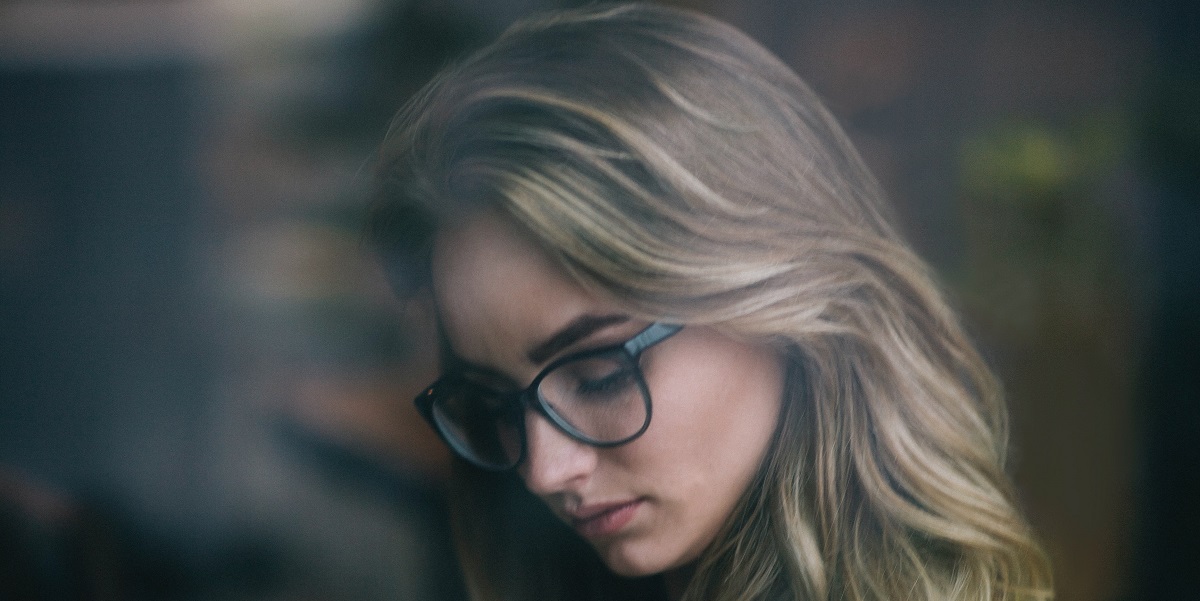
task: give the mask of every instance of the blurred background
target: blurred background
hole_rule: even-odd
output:
[[[392,300],[359,235],[372,154],[392,113],[437,67],[490,39],[521,14],[580,2],[537,0],[0,0],[0,599],[462,599],[440,495],[446,458],[408,402],[433,375],[430,334],[411,309]],[[830,103],[899,207],[911,240],[936,268],[1007,387],[1014,420],[1012,467],[1025,505],[1053,558],[1062,601],[1193,599],[1200,597],[1200,246],[1200,10],[1191,1],[695,0],[670,2],[710,13],[741,27],[791,64]]]

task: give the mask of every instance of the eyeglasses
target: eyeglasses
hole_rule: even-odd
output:
[[[503,392],[461,375],[448,375],[441,378],[419,395],[414,401],[418,410],[453,451],[480,468],[496,471],[511,469],[520,464],[526,452],[525,407],[532,408],[573,439],[598,447],[614,447],[630,442],[642,434],[650,423],[652,408],[650,393],[639,363],[640,355],[647,349],[680,331],[683,326],[655,322],[624,343],[567,355],[551,363],[535,377],[525,390]]]

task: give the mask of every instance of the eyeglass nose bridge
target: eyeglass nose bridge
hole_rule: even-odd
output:
[[[490,471],[503,471],[519,467],[527,453],[528,442],[525,410],[531,409],[546,419],[556,428],[574,440],[590,446],[604,448],[624,445],[640,437],[648,428],[652,418],[653,406],[648,385],[638,363],[643,351],[680,331],[683,325],[656,322],[623,344],[563,358],[547,367],[524,390],[512,390],[507,395],[511,400],[500,404],[499,413],[493,413],[493,418],[501,418],[502,413],[509,413],[519,446],[514,460],[494,463],[476,453],[469,442],[460,438],[459,434],[436,415],[437,389],[445,380],[440,380],[426,390],[414,400],[422,415],[457,454],[473,464]],[[618,440],[600,440],[588,435],[575,426],[539,394],[542,379],[559,365],[590,355],[618,350],[623,351],[627,359],[634,362],[634,372],[644,406],[644,418],[640,427],[634,432]]]
[[[516,423],[520,446],[514,468],[520,466],[528,456],[529,450],[529,444],[527,420],[530,413],[546,421],[556,430],[565,435],[574,443],[592,446],[611,446],[597,444],[567,421],[550,407],[540,396],[539,390],[541,377],[523,390],[513,392],[514,398],[511,405],[515,413],[519,411],[519,416],[514,416]]]
[[[513,467],[518,467],[525,462],[530,453],[529,434],[529,421],[531,414],[534,419],[543,419],[557,432],[568,439],[572,445],[595,446],[591,441],[559,415],[540,399],[536,387],[531,387],[519,393],[520,397],[517,401],[520,412],[517,428],[520,446],[517,460]]]

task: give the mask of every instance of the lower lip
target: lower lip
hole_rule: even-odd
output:
[[[622,505],[618,506],[599,515],[588,519],[574,522],[573,527],[583,536],[589,538],[605,537],[615,534],[627,525],[634,517],[642,503],[641,499]]]

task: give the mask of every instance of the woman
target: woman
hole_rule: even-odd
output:
[[[1005,472],[1005,412],[996,383],[965,336],[922,263],[899,238],[872,177],[817,97],[779,60],[735,29],[697,14],[634,4],[562,13],[520,24],[483,50],[439,76],[401,112],[384,142],[371,234],[398,289],[430,301],[441,332],[444,376],[417,398],[418,407],[459,457],[451,493],[457,541],[470,592],[475,599],[1050,599],[1049,567],[1016,506]]]

